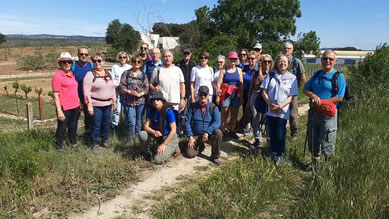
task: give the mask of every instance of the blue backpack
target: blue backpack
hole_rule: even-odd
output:
[[[74,73],[76,65],[76,61],[73,61],[73,65],[72,66],[71,71]],[[94,69],[94,67],[93,63],[89,62],[87,63],[89,63],[92,70]]]

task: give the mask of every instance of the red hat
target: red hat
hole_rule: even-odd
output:
[[[318,105],[315,107],[316,111],[317,111],[324,114],[325,115],[330,117],[334,117],[336,115],[337,111],[336,105],[332,102],[328,100],[320,100],[320,105]]]
[[[228,57],[230,59],[238,59],[239,58],[237,52],[231,51],[233,52],[229,52]]]

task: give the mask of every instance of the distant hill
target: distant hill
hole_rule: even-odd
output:
[[[52,40],[71,41],[105,41],[105,37],[101,37],[83,36],[78,36],[80,35],[72,36],[60,35],[40,34],[33,35],[15,34],[10,34],[6,35],[7,40]]]

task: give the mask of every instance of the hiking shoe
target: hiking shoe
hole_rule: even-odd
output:
[[[56,148],[56,151],[59,153],[63,153],[63,148]]]
[[[306,172],[310,172],[314,171],[313,172],[317,171],[320,172],[322,170],[323,166],[322,167],[322,162],[314,160],[315,161],[313,161],[306,166],[305,169]]]
[[[265,157],[266,160],[274,160],[276,157],[276,153],[275,152],[271,152],[268,156]]]
[[[279,166],[284,163],[285,158],[282,156],[276,156],[276,161],[275,165],[278,166]]]
[[[179,147],[176,147],[175,152],[174,151],[173,157],[176,158],[181,155],[181,151]]]
[[[221,162],[219,158],[211,158],[211,160],[214,164],[218,166],[221,165]]]
[[[258,147],[262,146],[262,141],[259,139],[255,139],[255,142],[253,144],[256,148],[260,148]]]
[[[107,140],[103,142],[102,147],[106,147],[104,148],[109,147],[109,141]]]
[[[294,135],[293,133],[291,137],[293,138],[290,140],[294,141],[297,141],[298,139],[298,135],[296,132]]]

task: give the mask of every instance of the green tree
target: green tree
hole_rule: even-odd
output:
[[[5,42],[6,42],[6,36],[0,33],[0,44],[1,44]]]
[[[32,91],[32,87],[31,86],[27,86],[23,84],[21,86],[20,84],[20,88],[25,94],[25,99],[29,98],[28,97],[28,94]]]
[[[296,56],[298,56],[300,59],[304,53],[307,54],[312,54],[319,55],[320,53],[319,46],[320,48],[320,38],[318,38],[315,31],[311,31],[307,33],[301,33],[298,35],[298,39],[294,44],[294,48]]]
[[[141,41],[141,37],[139,32],[133,29],[134,28],[130,25],[125,23],[122,24],[118,19],[114,19],[108,26],[105,39],[107,43],[107,44],[111,45],[114,49],[118,51],[121,50],[131,53],[135,52],[138,48]]]
[[[191,21],[191,22],[184,24],[165,23],[161,22],[156,23],[153,25],[152,32],[154,34],[158,34],[162,37],[168,36],[175,37],[179,37],[179,40],[181,47],[190,48],[194,49],[195,48],[199,46],[200,35],[199,34],[199,29],[196,21]]]

